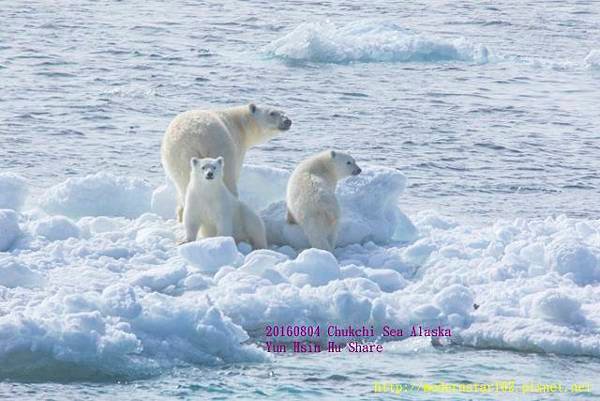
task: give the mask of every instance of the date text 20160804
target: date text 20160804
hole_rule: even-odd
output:
[[[380,336],[376,334],[374,326],[363,326],[355,327],[351,326],[343,327],[333,324],[329,324],[325,333],[319,325],[266,325],[264,334],[268,339],[275,338],[280,342],[270,341],[265,342],[265,350],[269,352],[282,353],[290,351],[304,353],[328,351],[326,352],[341,352],[345,347],[348,352],[364,353],[383,352],[383,344],[376,342],[356,341],[357,338],[369,339],[369,337],[374,341],[379,337],[402,337],[407,336],[448,337],[452,335],[450,328],[444,328],[440,326],[433,328],[414,325],[408,329],[394,328],[384,325]],[[327,341],[326,345],[320,340],[321,334],[329,339],[344,338],[338,343],[334,341]]]

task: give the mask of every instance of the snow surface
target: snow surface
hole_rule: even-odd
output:
[[[96,216],[120,216],[133,218],[149,210],[151,202],[152,188],[147,182],[139,178],[119,177],[103,172],[81,178],[70,178],[63,182],[48,189],[39,205],[50,214],[62,214],[69,217]]]
[[[21,235],[21,231],[18,222],[18,216],[14,210],[6,209],[0,209],[0,252],[8,251],[17,238]]]
[[[564,354],[600,356],[600,220],[573,219],[561,216],[544,219],[501,221],[482,227],[461,224],[431,211],[420,212],[411,220],[397,208],[406,179],[397,171],[367,167],[363,176],[341,182],[338,193],[344,214],[342,244],[333,254],[315,249],[294,249],[298,236],[284,232],[272,249],[251,251],[246,244],[235,245],[231,238],[212,238],[177,247],[184,230],[175,222],[150,211],[174,209],[174,198],[163,190],[158,198],[142,180],[101,174],[67,181],[47,191],[39,203],[49,215],[37,209],[0,211],[0,241],[9,244],[0,255],[0,369],[5,374],[29,373],[43,375],[56,370],[142,377],[182,363],[207,364],[238,361],[267,361],[270,356],[254,344],[263,333],[265,324],[322,324],[391,326],[406,328],[413,324],[452,327],[452,342],[466,346]],[[283,215],[276,213],[284,194],[285,171],[251,167],[240,193],[254,205],[264,205],[262,213],[279,231],[271,230],[270,237],[284,231]],[[274,182],[263,200],[261,186]]]
[[[25,179],[15,174],[9,173],[0,173],[0,209],[11,209],[19,211],[25,202],[28,192],[27,185]]]

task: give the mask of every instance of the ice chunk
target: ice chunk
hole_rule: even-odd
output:
[[[387,292],[393,292],[406,287],[408,283],[401,274],[394,270],[388,269],[382,269],[364,268],[367,278],[378,284],[382,291]]]
[[[172,219],[176,218],[176,201],[177,193],[174,184],[167,178],[165,183],[154,190],[151,197],[151,211],[166,219]]]
[[[53,216],[48,218],[42,219],[36,222],[33,227],[33,232],[35,235],[44,237],[50,241],[55,241],[64,240],[70,238],[79,238],[81,234],[80,229],[73,221],[64,216]]]
[[[179,247],[179,254],[190,263],[205,272],[215,272],[221,267],[227,265],[239,265],[243,259],[243,255],[239,252],[233,237],[213,237],[185,244]]]
[[[330,252],[312,248],[301,252],[295,260],[284,262],[278,265],[278,271],[287,276],[290,281],[298,286],[308,285],[315,286],[319,286],[324,285],[333,280],[340,278],[340,270],[336,259]]]
[[[240,197],[246,204],[254,210],[261,210],[268,206],[272,203],[285,198],[286,188],[289,176],[289,172],[285,170],[268,167],[252,165],[246,165],[242,170],[240,180],[240,185],[239,189]]]
[[[399,195],[406,189],[406,179],[404,175],[396,170],[385,168],[367,168],[361,175],[350,177],[338,186],[337,194],[342,210],[342,221],[340,227],[339,244],[344,245],[352,243],[370,241],[377,243],[385,243],[393,239],[401,239],[409,242],[416,238],[417,230],[410,220],[398,208]]]
[[[247,255],[242,266],[237,271],[247,274],[252,274],[260,277],[267,278],[267,276],[274,279],[274,274],[278,274],[274,270],[277,264],[287,261],[288,257],[280,253],[265,249],[261,250],[256,250]],[[280,282],[284,281],[281,277],[275,281]]]
[[[188,275],[185,279],[183,283],[186,290],[202,290],[207,288],[211,285],[205,276],[201,273],[193,273],[195,274]]]
[[[141,311],[141,305],[137,302],[137,297],[133,288],[123,283],[117,283],[107,287],[102,291],[103,305],[103,311],[109,315],[120,316],[129,319],[135,318]]]
[[[21,263],[16,259],[10,256],[6,256],[4,257],[0,256],[0,286],[12,288],[21,287],[35,287],[41,285],[43,281],[43,276]]]
[[[580,324],[586,322],[581,310],[581,305],[579,301],[557,290],[553,289],[537,294],[533,298],[530,313],[534,317],[557,322],[561,324]]]
[[[468,42],[465,38],[443,38],[416,33],[389,22],[373,21],[355,22],[344,25],[335,25],[327,21],[302,23],[292,31],[268,45],[265,50],[272,56],[296,62],[348,63],[353,62],[425,62],[462,61],[478,63],[488,63],[490,51],[483,45]]]
[[[0,209],[12,209],[18,211],[21,209],[26,199],[28,192],[27,185],[25,179],[13,173],[0,173]]]
[[[60,214],[75,218],[86,216],[119,216],[134,218],[150,210],[150,205],[152,189],[146,181],[136,178],[117,176],[107,173],[101,172],[96,174],[78,178],[70,178],[63,182],[48,189],[42,197],[40,205],[45,211],[51,214]]]
[[[453,284],[441,290],[434,298],[434,304],[447,315],[453,313],[462,314],[460,315],[468,314],[473,308],[473,296],[470,290],[462,285],[458,284]]]
[[[142,287],[146,287],[154,291],[160,291],[166,289],[167,287],[177,285],[178,282],[187,276],[187,270],[185,266],[170,266],[168,265],[155,268],[149,270],[135,275],[129,282],[133,285],[137,285]]]
[[[568,276],[575,282],[580,285],[590,284],[600,279],[600,267],[598,258],[587,246],[571,241],[570,243],[560,240],[550,245],[550,263],[554,270],[561,274]]]
[[[4,252],[10,249],[10,248],[18,237],[21,235],[21,230],[18,223],[18,217],[14,210],[6,209],[0,209],[0,252]]]

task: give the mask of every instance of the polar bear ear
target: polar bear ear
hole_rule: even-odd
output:
[[[191,160],[191,164],[193,167],[197,166],[200,160],[201,159],[195,158],[197,157],[192,157]]]
[[[220,166],[223,166],[224,162],[224,158],[221,156],[216,159],[216,160]]]
[[[256,112],[257,108],[257,107],[254,103],[250,103],[248,107],[249,107],[250,112],[253,114]]]
[[[330,151],[331,158],[335,158],[336,156],[336,152],[333,150]]]

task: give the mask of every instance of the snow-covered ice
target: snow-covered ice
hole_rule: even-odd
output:
[[[12,246],[15,241],[21,234],[20,227],[18,221],[18,216],[14,210],[6,209],[0,209],[0,252],[6,251]]]
[[[11,173],[0,173],[0,209],[7,209],[20,210],[25,202],[28,192],[26,180],[18,175]]]
[[[48,189],[39,205],[50,214],[61,214],[75,218],[85,216],[113,216],[136,217],[149,210],[152,196],[152,188],[147,182],[139,178],[119,177],[106,173],[100,173],[80,178],[70,178],[63,182]]]
[[[562,216],[540,219],[500,221],[484,226],[465,225],[428,210],[409,217],[400,212],[405,176],[394,170],[367,167],[364,175],[342,181],[337,192],[344,212],[340,245],[333,253],[301,247],[301,234],[286,225],[281,209],[287,171],[250,167],[240,194],[266,217],[273,249],[251,251],[244,243],[237,246],[231,238],[212,238],[177,246],[184,232],[167,211],[174,210],[174,195],[163,187],[158,193],[141,180],[103,174],[69,180],[46,191],[36,206],[18,213],[13,210],[0,210],[0,369],[7,375],[26,367],[47,373],[57,366],[76,366],[78,372],[97,372],[141,377],[180,363],[212,364],[221,362],[269,360],[268,354],[255,345],[266,323],[364,325],[406,327],[415,324],[452,327],[454,343],[480,348],[494,348],[600,357],[600,220],[573,219]]]
[[[44,237],[50,241],[63,240],[70,238],[78,238],[81,234],[80,228],[70,219],[63,216],[51,216],[51,217],[40,219],[34,223],[32,230],[32,234]]]

